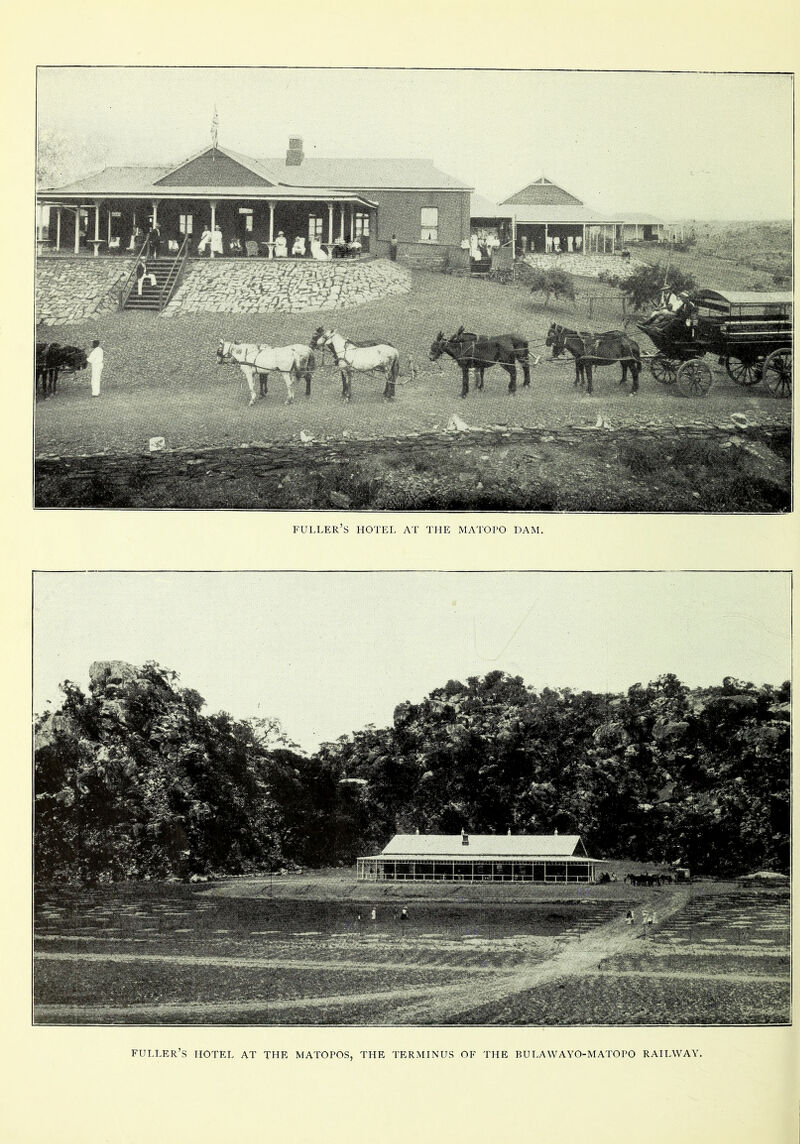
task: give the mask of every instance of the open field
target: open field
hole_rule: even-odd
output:
[[[646,243],[627,243],[633,255],[643,261],[667,263],[693,276],[699,285],[722,290],[790,290],[791,286],[793,241],[791,221],[754,223],[732,222],[689,222],[686,227],[687,237],[694,229],[696,242],[685,250],[672,250],[660,244]]]
[[[37,894],[35,917],[35,1018],[38,1024],[428,1024],[573,1025],[786,1023],[789,1017],[788,890],[711,882],[643,890],[619,882],[601,886],[486,886],[357,884],[349,873],[326,876],[227,879],[201,890],[180,885],[130,885],[82,891],[52,888]],[[656,924],[644,927],[643,916],[654,910]],[[401,904],[408,906],[408,922],[399,919]],[[628,908],[634,910],[634,925],[624,920]]]
[[[597,370],[594,396],[574,390],[572,362],[553,362],[543,344],[550,321],[585,325],[588,293],[603,289],[585,282],[577,306],[535,303],[525,288],[416,271],[412,293],[329,314],[206,315],[169,319],[131,313],[114,314],[87,325],[47,328],[49,340],[85,345],[99,335],[107,353],[101,398],[91,399],[87,374],[65,379],[56,398],[38,402],[36,413],[37,505],[46,506],[309,508],[485,508],[719,511],[779,511],[788,507],[790,401],[778,401],[760,387],[740,389],[715,365],[715,386],[705,399],[691,401],[660,385],[644,369],[639,395],[630,396],[618,386],[618,366]],[[219,338],[286,343],[308,340],[317,325],[332,323],[354,340],[387,339],[401,350],[402,371],[394,404],[382,401],[382,379],[355,376],[352,403],[342,404],[340,381],[329,357],[316,372],[311,399],[300,396],[288,407],[281,379],[271,378],[269,395],[250,409],[239,369],[215,364]],[[497,368],[488,371],[485,392],[460,399],[460,370],[447,358],[440,366],[427,360],[430,344],[439,329],[451,332],[461,324],[484,333],[516,331],[530,339],[533,356],[542,355],[529,388],[508,396],[506,375]],[[620,327],[623,317],[613,294],[593,301],[593,328]],[[640,471],[625,459],[630,445],[619,433],[647,436]],[[749,423],[744,450],[729,447],[740,439],[729,418],[743,412]],[[453,414],[486,435],[446,432]],[[147,442],[164,436],[167,452],[150,456]],[[685,457],[680,447],[693,432],[700,438]],[[367,442],[360,458],[354,442]],[[643,353],[653,350],[641,334]]]

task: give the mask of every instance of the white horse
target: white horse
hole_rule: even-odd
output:
[[[342,378],[342,396],[345,401],[349,401],[351,397],[352,372],[382,372],[386,378],[383,396],[386,401],[393,400],[395,395],[395,382],[399,372],[399,351],[388,343],[360,344],[347,340],[338,331],[325,329],[319,326],[311,340],[311,349],[329,348],[333,354]]]
[[[311,393],[311,376],[316,363],[312,348],[300,343],[282,347],[275,347],[264,344],[251,344],[220,341],[217,350],[217,364],[235,362],[239,365],[249,388],[251,406],[256,400],[255,378],[259,378],[260,397],[267,393],[268,372],[277,371],[282,374],[287,390],[286,405],[294,401],[294,382],[296,378],[305,377],[307,398]]]

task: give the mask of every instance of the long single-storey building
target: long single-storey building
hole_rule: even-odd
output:
[[[133,250],[137,233],[145,234],[157,224],[163,245],[181,244],[188,238],[189,252],[195,255],[204,229],[221,231],[222,251],[209,247],[210,256],[253,253],[271,256],[283,248],[275,243],[282,232],[291,256],[297,238],[308,257],[312,239],[326,246],[357,241],[362,251],[386,255],[394,235],[403,258],[424,263],[442,260],[450,249],[459,249],[469,234],[471,188],[423,159],[332,159],[305,156],[302,139],[292,137],[285,157],[257,159],[222,147],[217,142],[178,162],[162,166],[111,166],[64,186],[38,191],[37,203],[49,213],[47,245],[55,251],[106,253]]]
[[[501,208],[511,209],[513,215],[515,249],[517,254],[533,253],[614,252],[616,248],[617,230],[623,220],[610,218],[588,208],[582,201],[543,175],[500,203]]]
[[[434,881],[567,883],[572,882],[593,883],[595,879],[596,868],[603,860],[589,858],[579,835],[471,835],[463,833],[458,835],[397,834],[376,856],[357,858],[357,878],[361,881]]]

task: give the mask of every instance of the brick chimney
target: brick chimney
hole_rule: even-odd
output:
[[[289,137],[289,147],[286,154],[286,166],[301,166],[304,157],[302,137]]]

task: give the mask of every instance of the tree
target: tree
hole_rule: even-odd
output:
[[[37,158],[36,171],[38,188],[63,185],[88,172],[102,168],[106,164],[109,148],[103,140],[88,140],[69,135],[52,128],[40,128],[37,135]]]
[[[659,301],[662,289],[667,285],[679,293],[683,291],[691,292],[696,289],[695,279],[689,274],[684,273],[675,267],[664,267],[659,263],[641,267],[620,282],[620,288],[630,304],[637,311],[655,306]]]
[[[558,300],[562,298],[575,302],[574,286],[571,277],[562,270],[553,268],[545,270],[533,268],[529,277],[531,285],[530,293],[545,293],[545,306],[549,305],[551,296]]]

